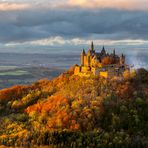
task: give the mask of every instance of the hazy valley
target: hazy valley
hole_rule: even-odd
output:
[[[0,89],[9,87],[15,85],[23,85],[30,84],[40,79],[46,78],[51,79],[57,76],[61,73],[66,70],[73,65],[78,64],[79,64],[79,52],[81,51],[76,51],[74,54],[70,55],[70,53],[66,52],[56,53],[46,54],[32,53],[28,54],[22,53],[0,53]],[[134,64],[135,68],[145,67],[144,68],[148,69],[148,64],[147,53],[134,54],[136,53],[134,52],[130,52],[130,54],[127,54],[126,60],[129,65],[133,66]]]

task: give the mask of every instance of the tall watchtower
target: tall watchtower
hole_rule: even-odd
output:
[[[85,55],[85,50],[83,49],[81,53],[81,66],[84,66],[84,57],[86,54]]]
[[[94,45],[92,40],[91,45],[91,51],[94,51]]]
[[[120,57],[120,63],[121,65],[125,64],[125,56],[122,54]]]

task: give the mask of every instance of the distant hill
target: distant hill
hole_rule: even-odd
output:
[[[27,86],[14,86],[10,88],[1,90],[0,95],[0,144],[7,146],[27,146],[29,147],[37,145],[47,146],[70,147],[137,147],[148,147],[148,71],[141,69],[131,72],[124,73],[124,78],[113,77],[112,79],[106,79],[99,77],[81,77],[73,75],[73,67],[70,70],[62,74],[58,77],[52,80],[44,79]]]

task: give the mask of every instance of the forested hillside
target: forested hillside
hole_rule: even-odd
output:
[[[107,79],[96,77],[85,78],[73,75],[73,70],[71,70],[50,81],[46,79],[38,81],[29,86],[15,86],[0,91],[0,144],[7,146],[25,146],[46,145],[64,147],[143,147],[148,147],[148,71],[141,69],[130,73],[126,72],[124,74],[124,78],[115,77],[111,79]]]

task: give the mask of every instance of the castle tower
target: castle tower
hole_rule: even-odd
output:
[[[91,45],[91,51],[94,51],[94,45],[92,40]]]
[[[115,50],[114,48],[113,52],[113,56],[115,56],[116,55]]]
[[[122,54],[120,57],[120,63],[121,65],[125,64],[125,56]]]
[[[83,48],[81,55],[81,65],[84,66],[84,57],[86,54],[85,55],[85,50]]]
[[[91,50],[88,50],[87,59],[87,66],[90,66],[91,62],[91,58],[92,58],[91,54]]]

